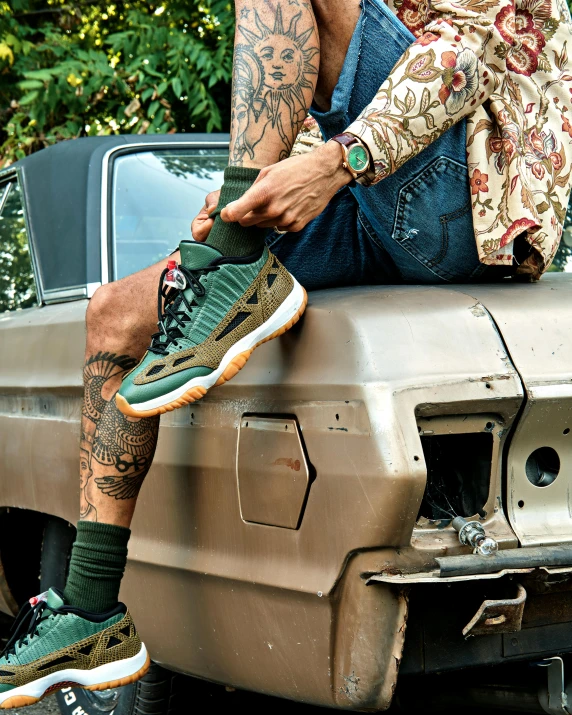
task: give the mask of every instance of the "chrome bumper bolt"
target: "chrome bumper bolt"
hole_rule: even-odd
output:
[[[457,517],[452,521],[452,525],[459,535],[459,542],[463,545],[467,545],[473,547],[473,553],[483,556],[490,556],[495,554],[498,550],[498,543],[492,538],[486,535],[484,527],[478,521],[468,521],[462,517]]]

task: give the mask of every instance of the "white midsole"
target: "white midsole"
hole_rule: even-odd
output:
[[[224,356],[218,368],[209,375],[193,378],[179,388],[159,397],[143,402],[129,405],[136,411],[144,411],[154,409],[170,403],[180,398],[190,389],[197,386],[201,386],[208,390],[214,385],[232,360],[241,353],[252,348],[258,343],[278,330],[297,314],[305,298],[305,292],[301,285],[294,279],[294,287],[290,293],[269,319],[252,332],[245,336],[231,347]]]
[[[12,689],[0,694],[0,704],[15,696],[26,696],[39,698],[52,686],[60,683],[73,682],[81,686],[85,686],[102,684],[127,677],[136,674],[145,664],[147,660],[147,651],[143,643],[138,654],[130,658],[107,663],[89,670],[77,669],[64,669],[48,675],[21,686]]]

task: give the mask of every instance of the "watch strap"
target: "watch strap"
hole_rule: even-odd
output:
[[[341,133],[332,137],[332,140],[336,141],[340,144],[347,147],[353,144],[358,142],[358,139],[353,135],[345,133]]]

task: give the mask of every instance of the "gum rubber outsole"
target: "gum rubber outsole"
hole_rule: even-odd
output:
[[[54,685],[49,688],[38,698],[32,696],[20,695],[10,697],[0,704],[0,709],[8,709],[24,707],[38,703],[47,696],[57,691],[70,686],[92,691],[98,691],[115,688],[131,684],[141,679],[147,672],[150,666],[150,658],[148,654],[145,664],[135,674],[118,679],[92,685],[82,685],[77,683],[65,682]]]
[[[298,311],[287,323],[270,335],[257,343],[251,348],[235,356],[223,372],[213,387],[224,384],[234,377],[244,366],[255,349],[264,343],[282,335],[298,322],[305,311],[308,299],[306,290],[302,288],[304,296],[303,301]],[[160,415],[199,400],[207,393],[208,389],[201,386],[197,386],[190,389],[179,398],[167,404],[150,410],[138,411],[132,408],[126,400],[118,392],[116,396],[116,404],[120,411],[127,416],[138,418]]]

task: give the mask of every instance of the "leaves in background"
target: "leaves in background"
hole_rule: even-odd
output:
[[[71,0],[0,0],[0,167],[5,166],[41,148],[60,140],[85,136],[125,133],[159,133],[222,130],[228,127],[234,24],[234,10],[229,0],[182,0],[111,2]]]

